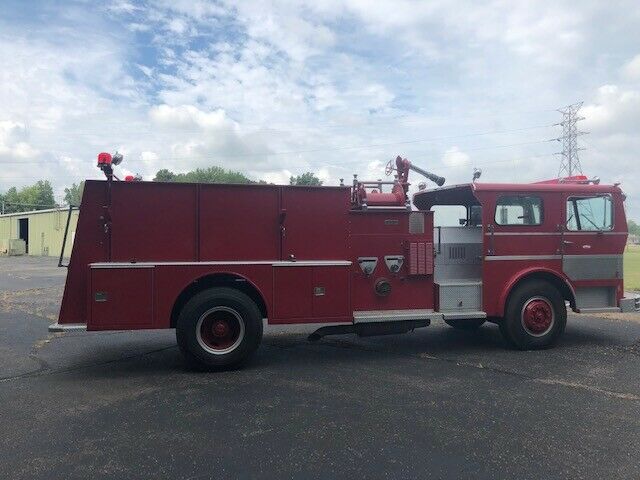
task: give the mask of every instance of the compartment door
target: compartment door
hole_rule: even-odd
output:
[[[307,319],[313,317],[312,298],[312,267],[304,266],[279,266],[273,268],[274,276],[274,323],[295,323],[294,319]]]
[[[153,268],[91,268],[88,297],[90,318],[87,326],[88,330],[108,330],[153,328]]]
[[[350,267],[346,266],[328,266],[326,267],[314,267],[312,279],[313,281],[313,315],[321,321],[328,318],[331,319],[338,317],[346,317],[351,315],[349,299],[350,299],[349,283],[350,273]]]

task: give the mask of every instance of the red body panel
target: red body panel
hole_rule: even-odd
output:
[[[170,328],[172,310],[181,292],[200,279],[214,275],[228,275],[250,283],[264,301],[270,323],[351,322],[354,310],[433,308],[433,285],[431,272],[409,275],[409,261],[399,271],[392,273],[384,262],[384,255],[409,257],[409,241],[422,243],[431,256],[432,214],[426,214],[426,233],[409,234],[409,211],[351,212],[349,188],[314,188],[232,185],[210,185],[87,181],[59,323],[87,323],[88,330]],[[381,257],[376,270],[369,277],[362,272],[357,260],[361,255]],[[383,298],[375,293],[375,283],[382,278],[390,281],[392,292]]]

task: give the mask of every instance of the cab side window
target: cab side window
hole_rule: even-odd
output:
[[[601,195],[599,196],[569,198],[567,201],[566,222],[567,229],[571,231],[598,231],[611,230],[613,227],[613,212],[611,195]]]
[[[499,197],[496,204],[495,221],[497,225],[541,225],[543,218],[543,208],[542,199],[536,196],[516,195]]]

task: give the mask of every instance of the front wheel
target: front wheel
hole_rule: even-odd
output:
[[[200,292],[190,299],[180,313],[176,327],[176,335],[178,346],[190,365],[199,369],[219,370],[236,368],[246,361],[259,345],[262,337],[263,330],[262,317],[256,304],[244,293],[231,288],[219,287]]]
[[[500,323],[501,333],[510,344],[519,349],[524,350],[545,348],[551,346],[565,330],[567,314],[564,299],[558,290],[549,283],[542,281],[530,281],[518,287],[510,296],[505,312],[505,317]]]

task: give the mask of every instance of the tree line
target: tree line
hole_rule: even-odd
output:
[[[53,189],[48,180],[40,180],[34,184],[20,188],[11,187],[5,193],[0,192],[0,213],[17,213],[27,211],[49,209],[62,206],[55,201]],[[156,174],[153,181],[172,182],[216,183],[255,184],[267,184],[263,181],[255,181],[238,171],[227,170],[221,167],[214,166],[206,168],[200,168],[184,173],[175,173],[167,169],[161,169]],[[64,205],[79,206],[81,202],[84,180],[64,189]],[[306,172],[301,175],[290,177],[290,185],[300,185],[321,186],[323,182],[311,172]]]

